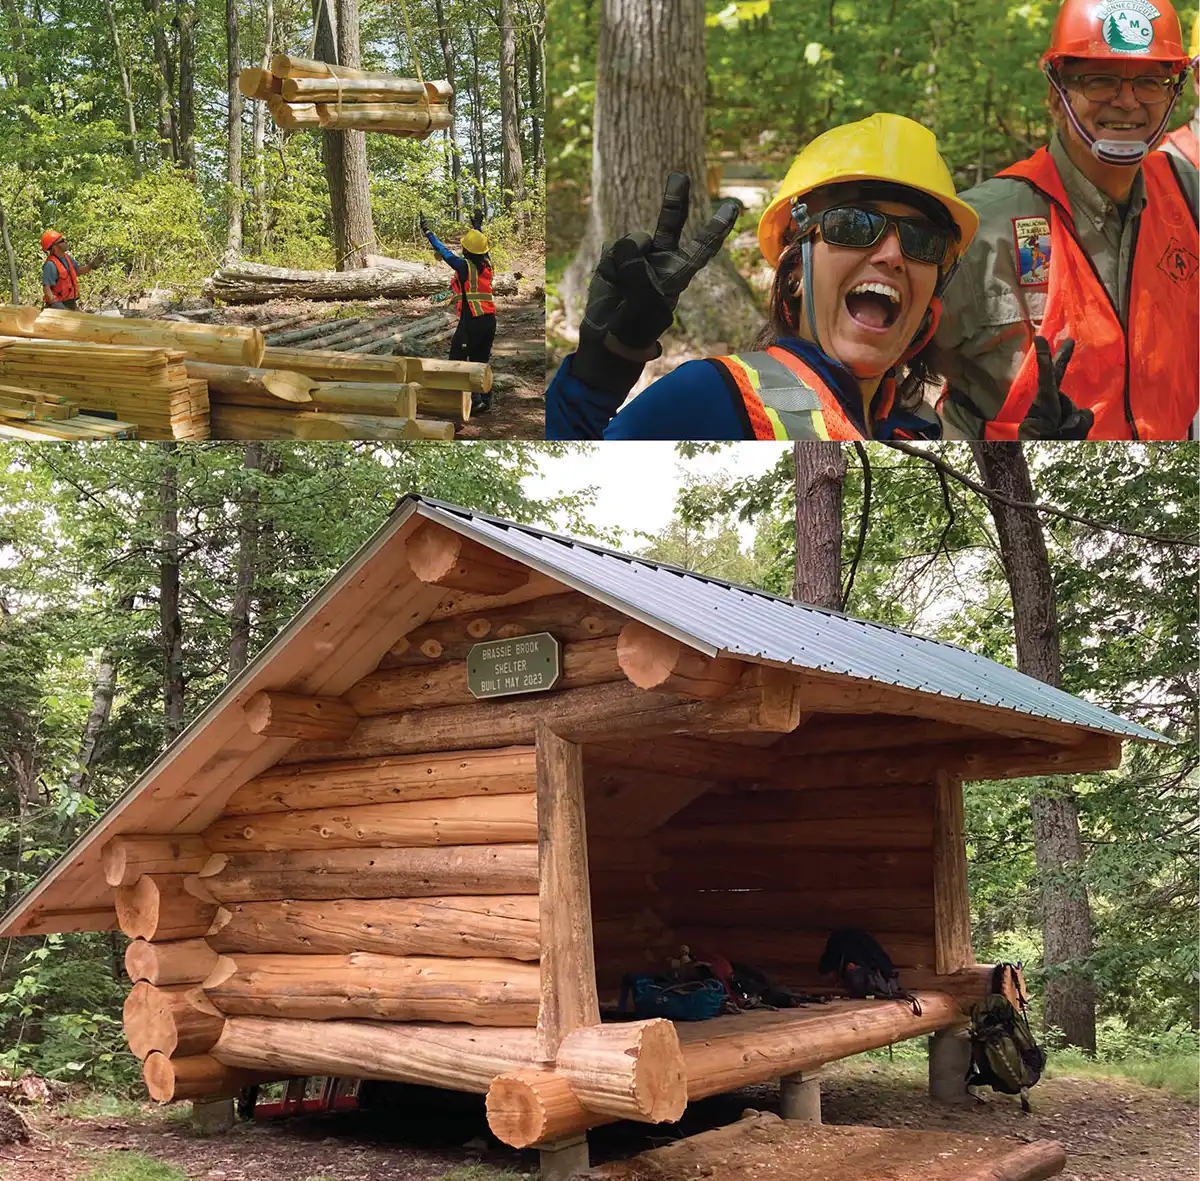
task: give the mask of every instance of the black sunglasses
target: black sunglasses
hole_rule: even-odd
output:
[[[823,240],[831,245],[866,250],[879,242],[893,225],[897,228],[902,253],[914,261],[940,266],[944,262],[954,237],[951,231],[937,227],[924,218],[895,216],[867,206],[845,205],[827,209],[819,215],[818,223]]]

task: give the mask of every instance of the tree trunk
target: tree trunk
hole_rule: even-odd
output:
[[[528,81],[528,107],[530,115],[530,150],[534,177],[544,176],[544,151],[542,131],[542,123],[543,101],[541,95],[540,69],[542,32],[540,26],[532,27],[525,40],[527,77]]]
[[[452,186],[452,213],[456,222],[462,220],[461,171],[461,164],[454,122],[446,131],[449,150]],[[443,0],[434,0],[439,43],[443,57],[446,78],[452,86],[456,86],[455,57],[446,21]],[[450,108],[452,116],[456,116],[457,96],[450,100]]]
[[[483,118],[482,99],[479,75],[479,47],[476,26],[469,20],[467,25],[472,51],[471,93],[472,99],[471,124],[472,132],[472,168],[475,180],[477,194],[476,203],[486,211],[487,207],[487,177],[486,148],[484,140],[485,131]]]
[[[245,444],[244,465],[247,476],[238,526],[239,543],[235,591],[230,621],[230,641],[228,663],[228,680],[232,681],[247,664],[251,633],[251,610],[258,565],[258,542],[260,495],[256,474],[262,470],[263,441],[252,441]]]
[[[365,132],[348,130],[322,131],[322,159],[331,201],[332,232],[337,269],[356,269],[363,265],[365,254],[373,248],[375,240],[370,202]],[[358,0],[336,0],[336,29],[330,5],[335,0],[317,0],[315,53],[318,59],[352,68],[360,68]]]
[[[195,35],[196,13],[194,0],[180,0],[177,12],[179,75],[178,109],[179,163],[188,172],[194,174],[196,170],[195,115]]]
[[[578,323],[586,290],[603,245],[633,230],[654,231],[667,175],[672,169],[688,173],[692,179],[690,214],[685,234],[694,234],[712,215],[706,185],[704,100],[706,81],[703,0],[602,0],[596,80],[590,210],[584,237],[562,283],[563,305],[569,321]],[[748,288],[724,253],[698,274],[680,299],[677,314],[682,327],[698,343],[718,351],[748,343],[763,323]]]
[[[67,779],[67,788],[72,793],[81,793],[95,758],[101,735],[110,715],[116,684],[117,652],[114,646],[105,648],[101,653],[93,686],[92,702],[84,727],[76,760],[76,766]],[[117,608],[123,613],[131,611],[134,604],[134,595],[122,596]]]
[[[9,35],[15,61],[15,74],[18,89],[27,93],[34,85],[34,78],[31,68],[31,61],[25,31],[27,19],[18,0],[0,0],[0,7],[4,11],[10,31]]]
[[[145,0],[145,8],[150,17],[152,42],[157,69],[155,80],[157,95],[160,149],[163,159],[178,162],[180,158],[179,145],[179,134],[172,97],[175,85],[174,68],[165,30],[160,0]]]
[[[252,144],[255,206],[258,218],[257,237],[259,254],[265,253],[268,243],[268,221],[266,205],[266,177],[265,154],[267,115],[266,103],[258,102],[254,104]],[[273,51],[274,31],[274,0],[265,0],[266,9],[263,54],[260,64],[262,69],[268,69]]]
[[[0,240],[8,263],[10,286],[11,303],[16,306],[19,302],[19,276],[17,260],[8,231],[8,222],[5,208],[2,201],[0,201]]]
[[[168,745],[182,732],[184,715],[184,683],[182,653],[182,623],[179,609],[180,587],[180,540],[178,528],[178,476],[176,443],[162,443],[161,448],[162,466],[159,482],[161,545],[159,580],[161,641],[164,657],[164,682],[165,740]]]
[[[500,67],[500,85],[502,140],[503,203],[506,210],[511,211],[514,204],[524,202],[526,195],[519,129],[516,36],[513,20],[513,0],[499,0],[499,25],[501,56]],[[522,212],[519,220],[523,223],[527,216]]]
[[[835,610],[842,610],[841,577],[842,501],[847,461],[840,444],[832,442],[797,442],[793,444],[795,477],[796,569],[793,597],[798,601]]]
[[[1093,950],[1092,916],[1086,888],[1080,876],[1085,864],[1076,804],[1069,779],[1041,779],[1031,801],[1036,861],[1041,882],[1044,961],[1047,971],[1044,993],[1045,1026],[1060,1029],[1066,1042],[1092,1053],[1096,1048],[1095,995],[1089,965]],[[1055,594],[1045,539],[1037,513],[990,500],[989,505],[998,532],[1004,566],[1011,593],[1018,669],[1057,688],[1061,679],[1060,641]],[[971,445],[985,484],[1011,498],[1028,504],[1035,499],[1030,473],[1020,443],[978,443]]]
[[[227,84],[228,108],[228,130],[227,181],[229,188],[229,205],[225,255],[229,260],[241,256],[243,245],[242,181],[242,121],[243,101],[239,86],[240,58],[238,0],[226,0]]]
[[[138,143],[134,99],[127,65],[111,0],[104,0],[104,8],[114,46],[115,58],[120,78],[122,94],[126,108],[130,150],[136,179],[141,179],[142,171]]]

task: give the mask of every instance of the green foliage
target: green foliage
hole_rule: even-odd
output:
[[[174,1166],[157,1160],[137,1151],[104,1154],[97,1165],[81,1177],[80,1181],[188,1181],[188,1175]]]
[[[390,515],[400,496],[412,490],[518,520],[550,522],[560,515],[578,529],[585,496],[537,497],[524,491],[540,454],[518,444],[262,444],[263,465],[247,469],[245,444],[211,443],[173,449],[162,445],[117,443],[93,446],[3,444],[0,450],[0,682],[0,903],[6,908],[140,775],[165,745],[164,692],[158,594],[163,539],[159,496],[164,475],[173,468],[179,497],[185,716],[193,719],[229,680],[230,616],[237,580],[241,516],[255,493],[260,534],[251,615],[251,657],[268,641]],[[102,933],[15,940],[0,951],[0,1066],[123,1087],[137,1079],[137,1064],[124,1048],[118,1013],[127,990],[118,936]],[[94,756],[80,780],[80,739],[104,659],[116,666],[116,692]],[[567,454],[569,447],[548,445],[548,454]]]

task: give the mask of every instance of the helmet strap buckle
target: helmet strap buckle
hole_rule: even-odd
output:
[[[813,223],[808,210],[808,204],[798,197],[793,199],[790,206],[791,216],[800,234],[805,234],[813,228]]]

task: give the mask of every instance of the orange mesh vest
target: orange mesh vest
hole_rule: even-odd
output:
[[[813,369],[789,351],[772,345],[767,351],[711,358],[734,382],[741,396],[756,440],[863,440],[863,436],[845,414],[835,395]]]
[[[1055,352],[1064,338],[1074,338],[1077,346],[1061,387],[1077,407],[1092,409],[1096,420],[1088,437],[1101,440],[1184,439],[1200,402],[1200,243],[1195,214],[1190,210],[1167,155],[1152,152],[1143,165],[1148,200],[1135,231],[1127,330],[1122,327],[1115,306],[1076,236],[1069,201],[1050,153],[1045,149],[999,173],[1023,180],[1051,201],[1051,264],[1045,315],[1040,331]],[[1013,440],[1038,391],[1035,351],[1030,347],[999,414],[984,429],[987,439]]]
[[[49,258],[54,264],[59,276],[56,283],[51,289],[52,298],[49,302],[54,302],[72,300],[78,298],[78,277],[74,262],[69,256],[64,260],[49,254]]]
[[[453,290],[466,299],[472,316],[495,314],[496,309],[492,294],[492,282],[493,272],[491,266],[486,266],[481,270],[467,260],[468,274],[465,292],[461,278],[456,274],[451,286]],[[463,305],[463,298],[459,298],[456,307],[457,312],[461,317]]]
[[[1185,124],[1174,131],[1166,138],[1195,166],[1200,168],[1200,143],[1190,124]]]

